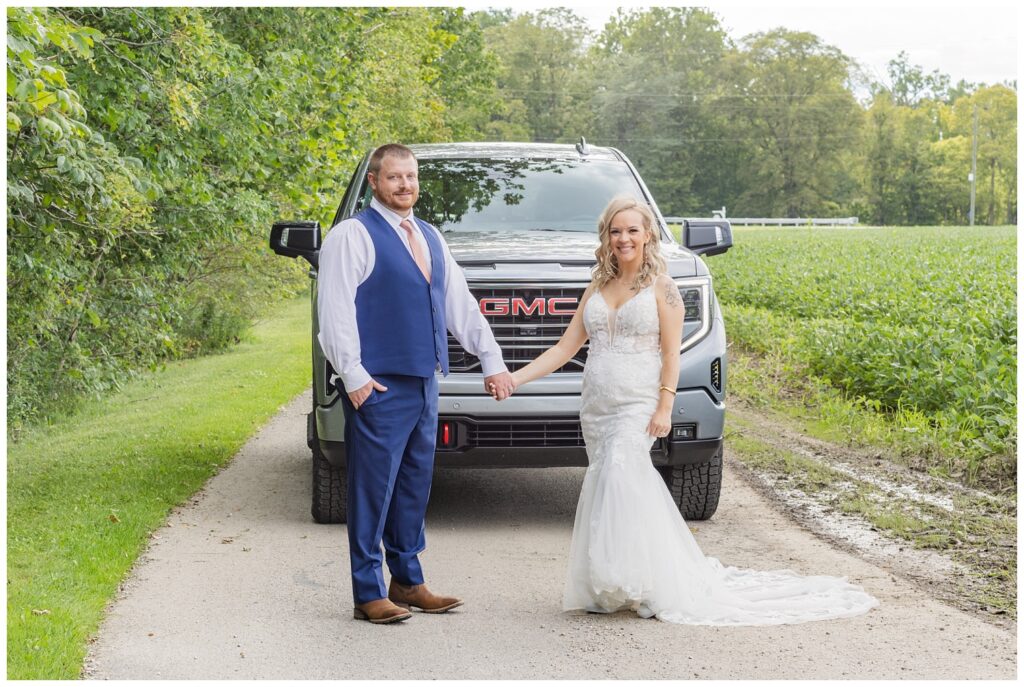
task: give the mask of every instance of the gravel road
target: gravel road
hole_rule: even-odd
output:
[[[304,443],[308,392],[285,407],[190,503],[175,511],[157,533],[107,614],[87,657],[84,678],[115,679],[629,678],[1016,679],[1016,634],[943,604],[885,570],[833,547],[806,531],[727,468],[719,510],[711,521],[690,523],[703,550],[728,564],[764,569],[789,568],[808,574],[846,575],[878,598],[882,606],[856,618],[769,627],[712,627],[671,625],[625,612],[607,616],[562,614],[560,600],[569,539],[583,469],[511,470],[443,470],[436,473],[427,522],[428,548],[422,559],[432,589],[464,597],[466,606],[444,615],[416,614],[404,623],[381,627],[353,619],[344,526],[317,526],[309,516],[309,455]]]

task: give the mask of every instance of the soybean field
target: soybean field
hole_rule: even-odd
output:
[[[987,477],[989,472],[1012,470],[1016,444],[1016,227],[878,227],[866,228],[735,228],[733,248],[725,255],[709,258],[730,341],[756,356],[782,361],[790,382],[797,386],[807,380],[836,391],[845,402],[890,420],[895,430],[929,435],[936,455],[945,457],[947,467],[959,464],[968,482]]]

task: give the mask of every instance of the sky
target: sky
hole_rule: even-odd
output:
[[[1010,4],[978,4],[962,1],[956,4],[864,0],[857,4],[834,3],[813,5],[766,3],[755,5],[712,1],[701,4],[716,13],[731,38],[737,41],[745,35],[778,27],[812,32],[861,64],[873,80],[885,80],[887,62],[905,50],[911,63],[923,67],[926,73],[937,70],[950,76],[953,84],[961,79],[989,84],[1016,79],[1018,72],[1018,11]],[[511,6],[517,11],[528,11],[547,6],[566,5],[586,19],[596,32],[619,6],[642,7],[640,3],[618,2],[573,3],[519,1],[512,4],[486,3],[494,7]]]

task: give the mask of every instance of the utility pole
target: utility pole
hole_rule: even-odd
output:
[[[975,221],[975,198],[976,176],[976,164],[978,141],[978,136],[977,132],[978,126],[978,111],[977,106],[975,103],[973,113],[972,155],[971,164],[971,171],[969,176],[970,186],[970,209],[969,214],[970,226],[974,227]]]

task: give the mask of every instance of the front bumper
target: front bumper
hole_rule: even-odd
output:
[[[439,435],[448,423],[448,445],[440,435],[434,464],[444,467],[559,467],[586,466],[588,461],[579,426],[579,395],[550,396],[521,394],[498,403],[483,395],[443,396],[439,399]],[[724,403],[717,401],[704,389],[686,389],[678,391],[673,408],[673,427],[687,433],[687,439],[658,438],[651,450],[652,461],[655,466],[676,465],[706,462],[721,448],[723,433]],[[316,435],[310,425],[309,437],[343,437],[344,419],[339,403],[329,407],[318,407],[309,420],[316,423]],[[320,439],[320,447],[332,465],[343,466],[346,460],[343,442]]]
[[[435,466],[442,467],[499,468],[544,467],[587,467],[588,461],[585,448],[563,447],[559,448],[539,447],[493,448],[474,447],[461,452],[439,451],[435,454]],[[693,440],[682,442],[668,442],[667,446],[651,451],[652,463],[656,466],[670,466],[707,462],[721,449],[723,438],[706,440]],[[344,443],[320,441],[321,449],[332,465],[343,468],[347,462]]]

